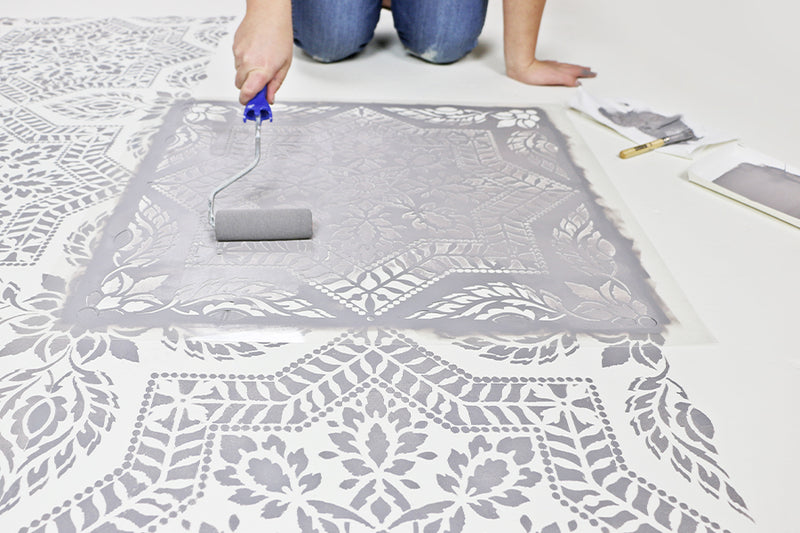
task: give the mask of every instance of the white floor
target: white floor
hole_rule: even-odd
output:
[[[571,111],[568,115],[616,189],[632,219],[627,221],[655,251],[708,333],[703,341],[667,344],[671,376],[713,421],[719,461],[746,502],[754,522],[732,530],[775,533],[799,531],[793,510],[800,495],[800,460],[796,457],[800,438],[800,350],[797,336],[800,293],[800,230],[691,184],[685,175],[691,161],[655,152],[626,161],[615,156],[631,142]],[[599,75],[583,86],[598,96],[631,98],[678,110],[700,122],[731,133],[747,145],[800,168],[797,126],[800,122],[800,61],[796,28],[800,7],[782,0],[766,0],[760,3],[680,0],[655,4],[629,0],[611,3],[567,0],[547,6],[538,56],[590,65]],[[483,104],[508,106],[550,103],[566,105],[574,89],[527,87],[503,76],[500,2],[493,2],[479,49],[462,61],[446,67],[428,65],[406,56],[393,32],[388,13],[384,13],[375,42],[359,57],[334,65],[316,65],[297,51],[291,72],[279,95],[280,100]],[[97,5],[96,1],[49,2],[17,2],[3,7],[3,17],[81,16],[240,15],[244,2],[153,0]],[[229,35],[210,65],[208,79],[192,93],[198,99],[236,100]]]

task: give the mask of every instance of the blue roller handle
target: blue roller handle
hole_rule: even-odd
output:
[[[267,120],[272,121],[272,110],[266,98],[267,86],[265,86],[259,93],[248,102],[244,109],[243,116],[243,121],[246,122],[249,120],[257,120],[262,121]]]

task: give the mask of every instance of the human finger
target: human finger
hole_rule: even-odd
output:
[[[242,105],[246,105],[268,82],[268,77],[265,71],[261,69],[253,69],[246,73],[246,76],[239,87],[240,89],[239,100]]]

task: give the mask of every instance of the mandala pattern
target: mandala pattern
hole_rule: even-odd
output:
[[[188,102],[186,89],[205,77],[205,67],[231,19],[0,19],[0,520],[4,531],[185,531],[201,533],[247,531],[460,533],[506,528],[520,533],[653,532],[724,532],[751,524],[748,507],[722,463],[711,420],[672,377],[664,348],[668,313],[654,291],[633,244],[614,223],[571,154],[571,144],[545,109],[295,103],[276,106],[276,121],[264,130],[265,163],[249,186],[229,193],[229,205],[306,204],[315,214],[315,238],[304,243],[214,243],[205,224],[205,191],[251,156],[252,130],[241,125],[238,108],[222,102]]]
[[[277,530],[322,531],[482,531],[502,515],[522,517],[521,509],[539,499],[555,498],[595,528],[624,531],[721,531],[720,526],[628,469],[594,384],[586,378],[491,378],[471,375],[395,333],[350,333],[270,376],[163,374],[153,375],[124,463],[75,498],[30,524],[30,531],[47,519],[67,528],[140,532],[155,524],[167,525],[179,513],[224,495],[238,521],[253,529],[266,520]]]
[[[0,93],[5,99],[0,101],[0,192],[2,198],[0,230],[0,265],[24,266],[36,264],[65,218],[117,195],[131,175],[127,167],[109,153],[123,136],[131,135],[121,123],[127,119],[155,123],[174,100],[183,84],[174,83],[160,90],[153,87],[159,76],[181,72],[186,64],[192,70],[198,59],[208,56],[213,39],[224,25],[224,19],[208,19],[190,23],[176,19],[159,21],[47,19],[39,22],[11,21],[0,35]],[[189,42],[201,39],[207,44]]]
[[[417,109],[413,107],[339,104],[320,109],[315,105],[275,106],[276,121],[264,131],[264,164],[219,201],[231,205],[310,205],[316,218],[313,242],[217,243],[205,222],[206,194],[248,160],[252,131],[242,126],[236,109],[223,104],[190,102],[179,106],[168,117],[153,152],[130,184],[109,223],[99,253],[67,306],[67,321],[85,311],[93,328],[100,324],[235,321],[258,324],[357,326],[366,319],[375,325],[426,328],[455,332],[660,332],[668,322],[631,247],[596,202],[581,171],[570,160],[567,142],[542,109],[454,108]],[[531,134],[537,141],[519,143],[520,135]],[[248,298],[236,297],[246,285]]]

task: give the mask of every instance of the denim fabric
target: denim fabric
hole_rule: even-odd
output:
[[[460,59],[475,47],[485,19],[488,0],[392,0],[392,9],[394,24],[403,45],[413,55],[432,63],[449,63]],[[295,43],[316,60],[324,62],[338,61],[361,51],[372,38],[380,16],[381,0],[292,0],[294,36]]]

